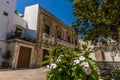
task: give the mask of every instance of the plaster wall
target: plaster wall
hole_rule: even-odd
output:
[[[28,26],[27,33],[34,37],[36,37],[37,26],[38,24],[38,16],[39,10],[38,12],[39,8],[39,4],[37,4],[35,5],[26,7],[25,9],[24,18],[28,23]]]

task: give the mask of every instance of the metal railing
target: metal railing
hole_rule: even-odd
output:
[[[101,76],[105,76],[108,75],[113,71],[115,71],[120,70],[120,62],[106,62],[100,61],[102,62],[97,62],[97,63],[99,70]]]
[[[17,35],[17,34],[13,32],[14,33],[8,33],[6,39],[6,40],[18,38],[17,39],[25,40],[26,41],[35,43],[36,42],[36,38],[33,37],[29,35],[24,33],[20,35]]]

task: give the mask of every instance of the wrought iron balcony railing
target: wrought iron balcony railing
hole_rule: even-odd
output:
[[[25,34],[21,34],[19,35],[13,32],[14,33],[8,33],[6,39],[6,40],[15,39],[15,38],[23,40],[34,43],[36,42],[36,38],[33,37],[29,35],[24,33]]]
[[[108,75],[112,72],[118,70],[120,70],[120,62],[107,62],[99,61],[101,62],[97,62],[99,71],[102,76],[104,76]]]

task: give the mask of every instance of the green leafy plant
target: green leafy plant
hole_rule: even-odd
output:
[[[11,57],[11,52],[10,51],[6,51],[6,53],[1,56],[5,59],[10,59]]]
[[[16,36],[21,36],[22,34],[22,29],[18,28],[17,27],[15,32]]]
[[[116,71],[112,71],[110,75],[112,79],[119,80],[120,78],[120,70],[114,70]]]
[[[85,45],[80,46],[75,48],[76,49],[70,50],[66,48],[55,48],[49,51],[49,56],[45,56],[48,58],[50,58],[42,63],[44,64],[49,63],[49,65],[47,65],[48,69],[47,74],[47,80],[98,80],[99,78],[99,76],[97,70],[97,66],[95,60],[94,60],[89,57],[90,53],[94,52],[90,49],[90,48]]]
[[[106,38],[107,39],[108,37],[112,38],[112,39],[117,41],[119,44],[120,40],[120,35],[119,37],[120,29],[120,19],[119,21],[120,17],[120,0],[68,0],[71,1],[73,5],[72,8],[74,9],[73,14],[76,20],[72,24],[73,28],[80,34],[85,35],[83,36],[84,40],[90,40],[94,42],[98,41],[99,38],[104,38],[102,39]],[[80,27],[81,26],[83,27]]]
[[[114,70],[112,71],[107,75],[101,77],[105,80],[111,80],[111,79],[115,80],[119,80],[120,78],[120,70]]]

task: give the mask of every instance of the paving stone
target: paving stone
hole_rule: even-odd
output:
[[[17,70],[9,70],[11,69],[4,70],[0,70],[0,80],[46,80],[46,76],[45,78],[46,75],[45,68],[43,67],[35,69],[31,69]]]

